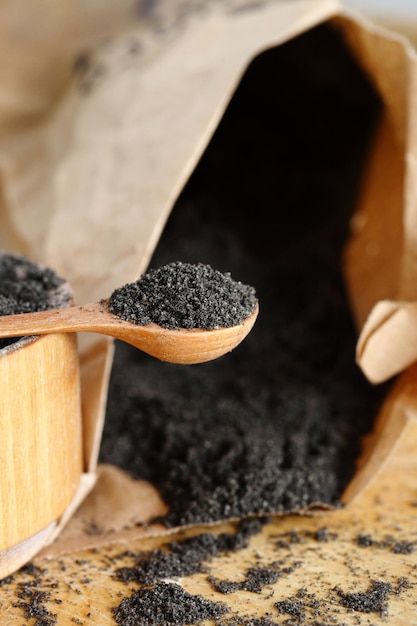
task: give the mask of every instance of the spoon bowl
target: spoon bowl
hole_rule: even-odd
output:
[[[213,360],[231,351],[243,341],[253,327],[259,311],[258,303],[252,314],[236,326],[224,327],[213,329],[168,329],[156,324],[139,325],[124,320],[109,311],[107,299],[96,303],[29,313],[4,316],[0,317],[0,338],[6,338],[56,333],[89,332],[104,334],[123,341],[162,361],[183,364],[196,364]]]

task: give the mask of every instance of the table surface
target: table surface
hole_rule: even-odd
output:
[[[265,626],[272,624],[350,625],[365,624],[417,625],[417,454],[417,422],[410,421],[396,448],[377,478],[355,502],[343,509],[306,516],[289,515],[270,519],[251,537],[248,546],[218,555],[206,562],[206,571],[175,579],[187,592],[212,600],[226,603],[230,611],[218,624]],[[212,528],[190,528],[179,536],[138,540],[125,544],[81,552],[49,561],[34,559],[32,567],[17,573],[0,587],[0,624],[49,626],[55,624],[116,624],[113,609],[140,587],[136,582],[121,582],[115,575],[119,568],[132,566],[138,553],[155,550],[168,542],[208,531],[234,533],[235,527],[230,523]],[[239,589],[226,595],[214,590],[209,578],[238,582],[246,579],[250,567],[281,572],[275,583],[267,580],[257,592]],[[386,596],[381,604],[366,612],[367,598],[373,600],[380,589]],[[169,621],[133,621],[129,624],[171,624]],[[291,613],[280,613],[276,603],[286,601],[285,607]],[[345,598],[353,599],[353,607],[344,606]]]

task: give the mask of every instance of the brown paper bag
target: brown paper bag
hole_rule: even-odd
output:
[[[414,93],[415,53],[407,40],[343,9],[336,0],[267,1],[254,5],[246,1],[212,2],[194,8],[182,1],[157,3],[153,9],[133,12],[133,2],[86,4],[87,16],[69,2],[45,2],[41,8],[49,22],[48,37],[31,29],[30,4],[20,0],[28,18],[18,30],[12,20],[15,3],[3,2],[0,29],[3,58],[14,58],[13,72],[0,70],[0,169],[4,186],[0,213],[0,247],[24,253],[54,268],[72,284],[78,305],[108,296],[116,286],[136,279],[146,268],[175,201],[210,140],[248,63],[265,49],[282,44],[321,23],[329,23],[346,42],[378,92],[383,104],[383,114],[364,177],[363,189],[354,222],[351,242],[346,252],[346,277],[358,329],[364,328],[358,346],[358,360],[372,381],[372,358],[390,364],[382,368],[384,376],[396,374],[415,360],[411,348],[403,359],[403,347],[414,328],[415,273],[414,196]],[[84,335],[78,342],[82,369],[85,471],[78,495],[59,528],[60,538],[42,552],[44,556],[162,531],[159,525],[145,526],[166,509],[152,485],[133,480],[112,466],[99,466],[97,485],[85,500],[94,485],[113,353],[111,340]],[[415,419],[413,367],[407,373],[407,384],[395,385],[374,431],[379,435],[368,442],[359,470],[344,496],[345,503],[357,496],[375,475],[410,419]],[[379,337],[370,359],[365,348],[377,330]],[[394,329],[388,324],[396,317]]]

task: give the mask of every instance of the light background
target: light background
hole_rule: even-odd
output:
[[[417,22],[417,0],[344,0],[344,6],[358,10],[359,10],[363,13],[372,17],[385,19],[406,20],[410,19]]]

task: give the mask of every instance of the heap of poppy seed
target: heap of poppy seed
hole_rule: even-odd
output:
[[[157,549],[150,552],[139,552],[134,566],[118,568],[115,573],[118,580],[128,583],[133,581],[142,585],[150,586],[158,581],[188,576],[206,571],[208,562],[222,554],[227,554],[244,549],[248,546],[251,537],[260,533],[263,525],[267,522],[266,518],[242,520],[239,524],[237,531],[233,533],[205,533],[168,543],[163,549]],[[259,578],[256,584],[260,584]]]
[[[381,617],[387,616],[387,601],[389,594],[393,592],[393,588],[391,584],[387,582],[373,580],[367,590],[363,592],[346,593],[339,588],[335,588],[341,600],[340,603],[344,606],[356,612],[370,613],[375,612],[380,613]]]
[[[128,598],[124,598],[118,607],[113,612],[115,622],[121,626],[133,626],[140,623],[144,626],[174,626],[199,624],[203,621],[217,619],[226,613],[228,609],[225,604],[208,600],[200,595],[192,595],[177,584],[173,583],[160,581],[151,588],[142,588],[136,591]]]
[[[0,316],[34,312],[57,307],[63,305],[62,294],[59,289],[65,281],[50,269],[32,262],[26,257],[4,252],[0,257]],[[0,349],[15,342],[17,338],[0,339]]]
[[[194,264],[177,261],[149,271],[134,282],[115,290],[109,300],[109,310],[120,318],[139,325],[154,323],[169,329],[183,328],[190,329],[198,328],[211,329],[238,325],[253,313],[257,301],[254,288],[232,279],[230,272],[223,273],[214,269],[210,265],[200,263]]]

